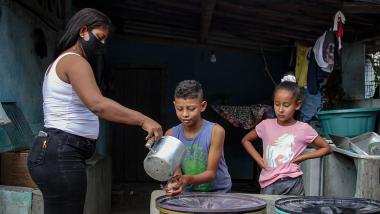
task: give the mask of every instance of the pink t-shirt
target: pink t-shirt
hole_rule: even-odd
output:
[[[258,135],[263,140],[263,155],[264,163],[267,167],[267,170],[262,169],[259,180],[261,188],[263,188],[282,178],[287,177],[295,178],[303,174],[299,165],[292,163],[291,162],[302,153],[309,143],[312,143],[318,134],[311,126],[306,123],[298,121],[294,124],[289,126],[282,126],[277,123],[277,119],[266,119],[257,125],[255,129]]]

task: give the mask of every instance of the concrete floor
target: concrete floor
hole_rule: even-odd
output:
[[[160,189],[160,183],[124,183],[120,184],[114,184],[112,192],[112,201],[111,214],[149,214],[150,208],[150,200],[151,192],[155,190]]]
[[[160,189],[160,183],[129,183],[113,184],[112,193],[112,201],[111,214],[149,214],[150,210],[150,198],[152,191]],[[257,193],[257,187],[254,182],[242,181],[234,181],[233,184],[232,192],[251,193]]]

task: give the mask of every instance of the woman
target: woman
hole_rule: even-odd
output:
[[[46,71],[43,86],[44,130],[40,132],[34,143],[28,158],[28,166],[31,176],[42,192],[44,201],[44,214],[54,213],[79,214],[83,213],[86,190],[86,181],[85,160],[92,156],[95,150],[95,142],[98,136],[99,126],[98,117],[109,121],[140,126],[148,133],[146,139],[154,137],[157,141],[162,135],[162,128],[157,122],[138,112],[125,107],[112,100],[102,96],[95,79],[92,66],[97,64],[97,60],[104,52],[105,41],[108,37],[111,21],[105,14],[94,9],[86,8],[76,13],[68,23],[64,34],[58,44],[58,51],[59,55]]]

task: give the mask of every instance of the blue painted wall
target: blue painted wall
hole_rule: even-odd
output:
[[[263,59],[261,54],[246,52],[226,50],[214,50],[217,58],[216,63],[210,63],[210,49],[198,47],[180,47],[143,43],[132,42],[122,38],[111,38],[108,44],[108,59],[111,65],[163,66],[166,70],[166,98],[167,102],[166,106],[167,110],[166,127],[163,129],[167,129],[179,123],[172,103],[174,88],[179,81],[186,79],[196,79],[202,83],[205,93],[205,97],[209,104],[247,105],[260,103],[271,100],[274,86],[270,78],[265,71]],[[255,166],[254,162],[244,150],[240,143],[241,138],[235,137],[234,139],[226,140],[224,150],[226,160],[229,167],[229,171],[233,179],[243,179],[256,181]],[[268,66],[277,84],[287,68],[287,63],[288,57],[286,53],[280,53],[275,55],[266,55]],[[230,135],[243,136],[244,130],[238,130],[236,128],[227,130],[226,135]],[[232,133],[237,131],[241,134]]]
[[[224,102],[231,105],[245,105],[259,103],[265,100],[271,99],[274,85],[265,71],[263,60],[261,54],[237,51],[215,50],[217,59],[216,63],[210,63],[210,49],[195,47],[180,47],[143,43],[131,42],[122,38],[111,38],[108,44],[108,60],[111,65],[120,65],[163,66],[166,68],[167,80],[166,84],[168,117],[166,122],[169,127],[179,122],[176,119],[174,109],[172,105],[173,93],[175,87],[178,82],[185,79],[196,79],[202,83],[205,93],[206,98],[209,104]],[[282,75],[286,70],[287,66],[287,54],[278,54],[276,55],[266,55],[270,71],[274,77],[277,83]]]
[[[0,4],[0,42],[1,46],[0,51],[0,101],[14,101],[24,114],[29,124],[34,132],[41,128],[43,122],[42,107],[42,98],[41,89],[44,70],[48,65],[52,59],[54,47],[56,43],[57,33],[48,28],[37,18],[29,13],[12,1],[8,1],[8,3]],[[44,58],[37,56],[34,50],[35,39],[34,32],[35,28],[41,28],[45,34],[48,47],[48,56]],[[0,148],[4,149],[11,144],[4,131],[0,127]]]
[[[1,46],[0,51],[0,102],[15,102],[25,116],[32,130],[35,135],[43,126],[42,91],[43,76],[47,67],[54,59],[54,51],[59,38],[59,33],[49,28],[37,17],[30,13],[13,1],[8,1],[8,3],[0,4],[0,42]],[[36,39],[33,32],[38,28],[42,29],[45,35],[47,44],[47,56],[41,59],[35,52],[35,45]],[[108,124],[101,120],[101,127],[97,149],[98,153],[105,155],[109,154],[107,144],[107,130]],[[12,144],[4,130],[0,126],[0,152],[8,151],[12,148]]]

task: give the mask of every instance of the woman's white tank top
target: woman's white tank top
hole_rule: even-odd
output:
[[[99,131],[99,118],[85,106],[72,87],[72,85],[61,80],[56,73],[56,65],[64,56],[71,54],[79,55],[72,52],[68,52],[59,56],[53,63],[48,71],[45,75],[43,85],[43,100],[44,122],[44,126],[47,128],[55,128],[73,134],[87,138],[93,139],[97,139]]]

